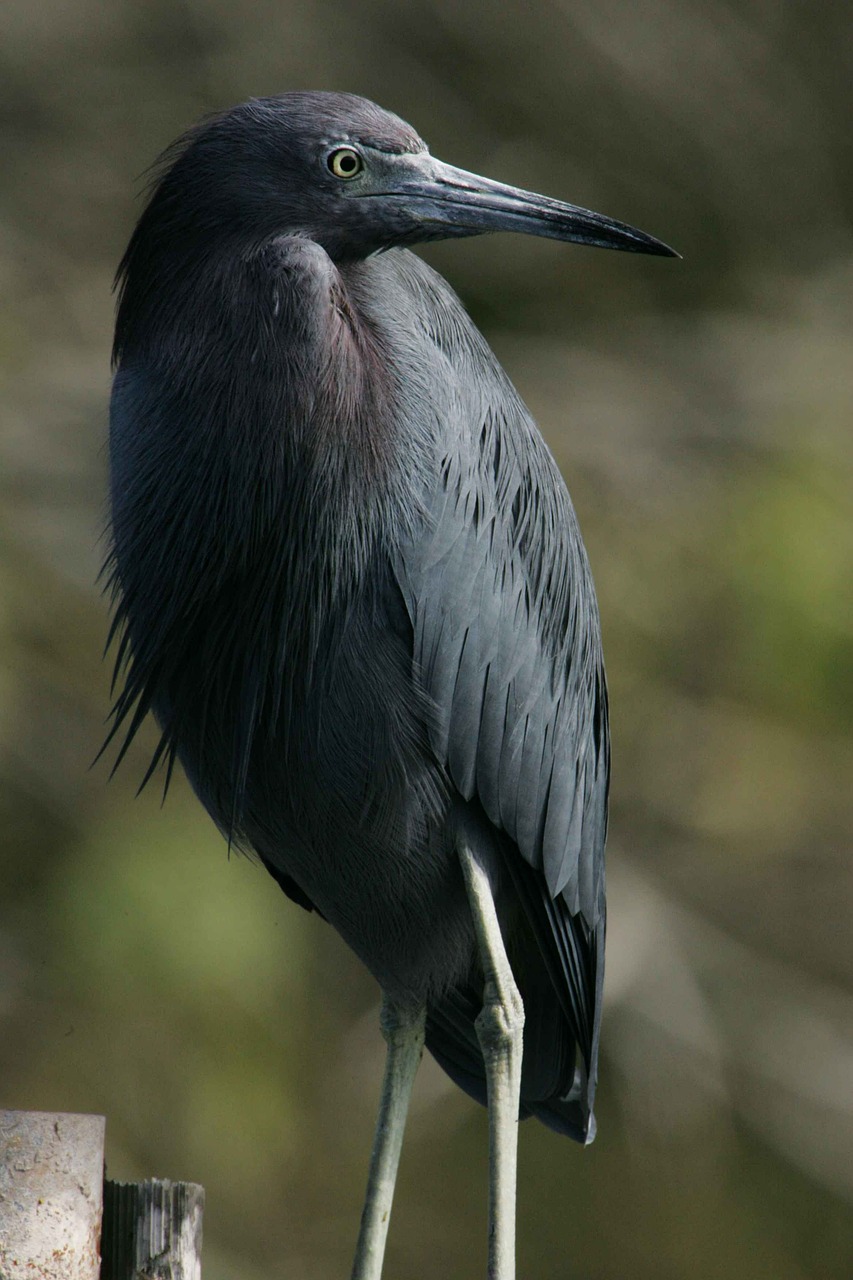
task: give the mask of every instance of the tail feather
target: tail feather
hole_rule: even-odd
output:
[[[535,1116],[550,1128],[583,1144],[591,1141],[595,1131],[585,1067],[576,1065],[576,1047],[573,1033],[542,963],[537,967],[517,963],[513,966],[525,1006],[521,1094],[519,1118]],[[484,1106],[487,1101],[485,1069],[474,1023],[482,1006],[482,988],[474,981],[463,987],[456,987],[428,1008],[426,1046],[441,1067],[464,1092]]]

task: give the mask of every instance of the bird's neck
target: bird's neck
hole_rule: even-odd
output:
[[[156,465],[159,458],[167,485],[201,484],[212,516],[233,542],[275,522],[300,519],[312,527],[325,520],[352,536],[347,517],[357,513],[359,526],[371,524],[364,517],[379,508],[395,469],[393,362],[368,318],[359,313],[342,277],[320,247],[306,238],[284,237],[260,253],[242,257],[236,254],[217,264],[200,262],[194,272],[145,284],[143,292],[130,277],[122,301],[120,327],[123,335],[117,393],[127,380],[133,398],[144,397],[148,404],[135,407],[135,444]],[[168,515],[178,521],[187,508],[172,500]]]
[[[279,243],[267,255],[197,279],[194,290],[173,286],[156,327],[134,326],[132,312],[126,313],[122,357],[113,392],[111,433],[114,563],[119,618],[127,625],[133,659],[127,694],[156,709],[171,742],[181,736],[186,687],[198,685],[191,712],[198,734],[209,712],[221,720],[224,704],[235,703],[235,766],[244,765],[256,733],[302,695],[292,684],[293,672],[311,672],[318,647],[327,643],[386,550],[402,475],[387,426],[393,421],[394,365],[325,254],[308,240]]]

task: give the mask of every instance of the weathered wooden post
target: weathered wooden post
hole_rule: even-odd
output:
[[[105,1182],[101,1280],[201,1280],[201,1252],[204,1193],[202,1186],[190,1183],[175,1183],[165,1180],[152,1180],[135,1184]]]
[[[200,1185],[160,1180],[123,1184],[104,1180],[104,1117],[83,1115],[0,1111],[0,1280],[201,1280],[201,1251],[204,1192]]]
[[[0,1280],[99,1280],[105,1121],[100,1116],[53,1113],[0,1111]]]

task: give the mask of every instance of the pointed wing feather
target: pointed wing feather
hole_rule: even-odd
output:
[[[425,529],[403,547],[398,576],[413,623],[416,665],[437,709],[433,746],[465,799],[478,798],[491,821],[512,838],[529,864],[543,873],[552,899],[562,894],[572,914],[580,914],[591,931],[601,918],[608,773],[607,713],[598,616],[590,573],[573,509],[556,465],[512,389],[504,382],[499,406],[486,404],[482,420],[457,432],[454,449],[443,459],[440,488],[433,495]]]
[[[490,821],[513,842],[504,842],[510,869],[561,1006],[584,1060],[578,1074],[563,1081],[562,1093],[534,1109],[549,1124],[586,1141],[591,1137],[603,974],[604,860],[609,772],[607,705],[597,608],[590,572],[573,508],[558,469],[519,397],[449,288],[422,263],[406,253],[387,263],[417,296],[411,341],[419,348],[406,368],[409,379],[425,367],[434,369],[434,385],[421,387],[420,405],[432,405],[431,425],[410,424],[439,451],[425,470],[422,516],[399,549],[396,574],[412,625],[416,668],[433,704],[432,745],[462,796],[478,800]],[[430,1024],[429,1043],[456,1079],[468,1078],[463,1042],[437,1008]]]

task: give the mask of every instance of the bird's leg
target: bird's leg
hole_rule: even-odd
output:
[[[380,1024],[387,1046],[386,1063],[365,1199],[351,1280],[380,1280],[396,1177],[410,1097],[415,1075],[422,1056],[425,1034],[425,1008],[413,1010],[397,1003],[384,993]]]
[[[460,857],[473,918],[484,977],[484,1003],[475,1025],[485,1065],[487,1087],[490,1151],[488,1280],[515,1280],[515,1242],[517,1135],[519,1117],[524,1015],[523,1003],[512,973],[504,945],[487,871],[469,845],[462,843]]]

